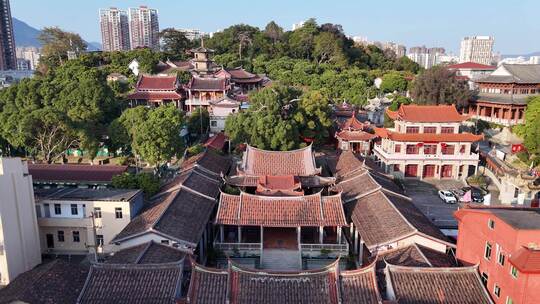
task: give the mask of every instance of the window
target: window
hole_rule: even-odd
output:
[[[169,240],[161,240],[161,244],[168,245],[169,245]]]
[[[395,153],[401,153],[401,145],[397,144],[395,146]]]
[[[122,213],[122,209],[121,207],[119,208],[115,208],[115,216],[117,219],[121,219],[123,217]]]
[[[406,127],[406,133],[419,133],[419,127]]]
[[[503,253],[501,252],[498,253],[498,259],[497,257],[498,264],[501,264],[499,265],[504,266],[505,262],[505,257]]]
[[[398,164],[394,164],[393,167],[393,172],[400,172],[400,165]]]
[[[441,127],[441,133],[454,133],[454,127]]]
[[[57,232],[57,238],[59,242],[64,242],[65,240],[64,235],[64,231],[60,231],[62,230],[58,231]]]
[[[80,235],[79,231],[75,231],[71,232],[73,233],[73,242],[80,242]]]
[[[419,150],[417,145],[407,145],[406,148],[406,154],[418,154],[418,152]]]
[[[509,297],[507,297],[506,300],[506,304],[513,304],[513,300]]]
[[[42,216],[41,210],[41,206],[39,205],[37,205],[35,206],[36,210],[36,214],[37,218],[41,218]]]
[[[481,276],[481,280],[485,287],[486,286],[487,286],[488,279],[488,275],[484,272],[482,272]]]
[[[494,287],[494,292],[493,292],[496,296],[497,298],[500,297],[500,288],[496,283]]]
[[[460,149],[460,153],[463,154],[464,154],[466,150],[466,146],[465,145],[461,145]]]
[[[516,268],[512,265],[510,269],[510,272],[513,278],[517,279],[518,275],[518,271],[517,268]]]
[[[100,207],[95,207],[94,210],[94,218],[102,218],[102,214],[101,209]]]
[[[429,126],[431,127],[424,127],[424,133],[436,133],[436,127],[435,127]]]
[[[54,211],[56,215],[60,215],[61,213],[61,205],[59,204],[54,204]]]
[[[514,198],[517,198],[519,194],[519,188],[515,188],[514,191]]]
[[[424,154],[432,155],[436,154],[437,150],[437,145],[429,144],[431,145],[424,145]]]
[[[454,145],[448,145],[443,143],[442,145],[441,143],[441,148],[442,154],[447,155],[453,155],[454,153]]]
[[[495,222],[491,219],[489,219],[488,222],[488,227],[493,230],[495,227]]]
[[[73,215],[77,215],[78,213],[78,208],[76,204],[71,204],[71,214]]]
[[[486,242],[484,257],[488,260],[490,260],[492,251],[492,245],[488,242]]]
[[[210,125],[213,127],[217,127],[217,121],[213,120],[211,122],[210,120]]]
[[[103,235],[96,235],[96,245],[100,247],[102,247],[104,244],[104,240]]]

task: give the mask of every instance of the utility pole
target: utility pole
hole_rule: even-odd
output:
[[[90,217],[92,222],[92,228],[94,240],[94,245],[90,245],[87,247],[93,247],[94,255],[94,260],[97,264],[98,260],[98,256],[97,251],[98,247],[97,240],[97,234],[95,222],[95,214],[93,211],[90,213]]]

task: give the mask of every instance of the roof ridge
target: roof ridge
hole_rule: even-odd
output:
[[[413,225],[409,221],[402,213],[394,204],[383,191],[380,191],[380,192],[391,206],[399,215],[413,230],[413,231],[417,233],[419,232],[417,228]]]
[[[412,247],[413,245],[418,251],[422,257],[428,264],[428,266],[429,264],[432,268],[433,266],[430,260],[426,257],[424,253],[419,247],[416,243],[413,243]]]
[[[149,249],[153,242],[153,240],[152,240],[146,244],[145,248],[144,248],[136,259],[135,262],[135,264],[139,264],[140,261],[145,254]]]

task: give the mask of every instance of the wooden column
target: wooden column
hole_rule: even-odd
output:
[[[342,231],[342,227],[337,227],[337,239],[336,243],[339,244],[341,244],[341,237]]]
[[[301,243],[301,227],[297,227],[297,241],[299,247]]]
[[[358,245],[359,241],[359,235],[357,230],[355,230],[354,235],[354,247],[353,252],[355,253],[359,253],[359,249]]]
[[[319,243],[322,244],[323,244],[324,238],[324,228],[325,227],[321,226],[319,228]]]
[[[223,243],[224,241],[224,227],[225,226],[221,225],[219,227],[220,238],[220,242]]]
[[[242,237],[241,230],[241,226],[238,226],[238,241],[236,242],[241,243]]]

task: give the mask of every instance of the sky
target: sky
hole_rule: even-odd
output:
[[[347,35],[367,37],[371,41],[395,41],[408,47],[423,45],[430,47],[441,46],[454,53],[459,52],[460,41],[464,36],[483,35],[490,35],[495,37],[494,51],[503,54],[526,54],[540,50],[540,22],[537,15],[540,10],[540,0],[444,0],[335,0],[331,1],[313,0],[203,0],[136,0],[55,0],[51,1],[37,0],[11,0],[12,15],[34,27],[57,26],[63,29],[79,33],[85,40],[100,42],[98,9],[112,6],[124,9],[144,5],[158,9],[160,28],[174,27],[179,28],[195,28],[207,32],[214,32],[234,24],[243,23],[263,28],[272,19],[288,31],[294,23],[314,17],[319,24],[328,23],[341,24]]]

